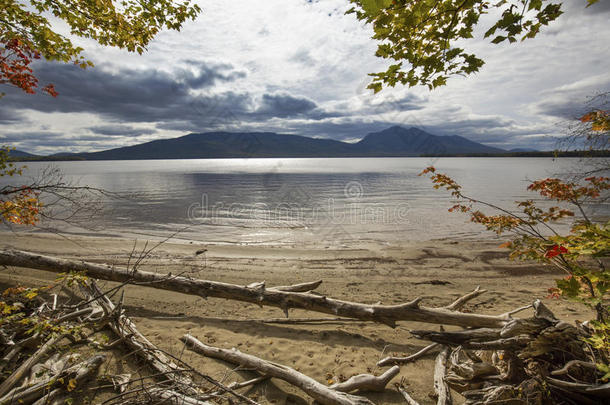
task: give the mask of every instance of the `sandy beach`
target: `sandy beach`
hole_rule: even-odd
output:
[[[166,242],[153,250],[141,266],[142,270],[176,274],[185,272],[194,277],[243,285],[264,280],[269,287],[323,279],[319,292],[335,298],[367,303],[399,304],[421,296],[426,306],[444,306],[478,285],[489,291],[468,304],[464,310],[495,314],[525,305],[540,297],[563,320],[587,319],[591,316],[579,305],[561,300],[546,299],[547,290],[560,275],[556,270],[531,263],[508,261],[506,250],[498,248],[501,240],[471,241],[445,239],[380,246],[372,244],[354,249],[330,249],[220,245]],[[188,332],[205,343],[224,348],[232,348],[292,367],[324,383],[342,381],[361,372],[379,374],[385,370],[376,366],[376,361],[390,354],[409,355],[427,344],[410,336],[409,329],[438,329],[437,325],[401,322],[396,329],[369,322],[350,322],[307,324],[268,324],[260,320],[285,317],[282,310],[211,298],[205,299],[144,287],[127,286],[125,295],[126,313],[134,320],[140,331],[158,346],[182,358],[203,372],[226,383],[254,376],[250,371],[237,371],[229,364],[201,357],[185,350],[178,339]],[[0,245],[65,258],[75,258],[125,267],[133,250],[142,251],[146,242],[117,238],[71,237],[67,239],[54,234],[20,234],[0,233]],[[433,403],[433,355],[403,367],[395,382],[404,378],[413,397],[422,403]],[[311,403],[310,397],[280,381],[272,380],[258,385],[245,393],[260,403]],[[18,285],[46,285],[57,276],[53,273],[15,268],[5,268],[0,271],[0,288]],[[365,395],[377,404],[398,404],[404,401],[391,382],[384,393]],[[291,309],[290,317],[320,318],[326,315]],[[195,255],[201,249],[208,249],[204,254]],[[113,284],[103,282],[105,288]]]

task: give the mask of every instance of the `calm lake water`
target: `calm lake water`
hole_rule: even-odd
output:
[[[178,231],[177,238],[213,243],[294,244],[313,244],[329,246],[352,246],[358,243],[391,243],[408,240],[421,240],[450,237],[479,237],[486,232],[479,226],[470,223],[466,215],[446,212],[453,202],[447,192],[433,189],[428,178],[417,176],[422,169],[432,164],[458,181],[468,195],[508,207],[516,200],[536,199],[536,195],[526,191],[527,181],[570,171],[578,164],[578,159],[516,158],[356,158],[307,159],[239,159],[61,162],[52,164],[62,171],[66,180],[119,193],[123,198],[106,198],[102,201],[104,209],[95,220],[69,227],[71,232],[89,234],[92,227],[104,235],[126,235],[133,238],[161,238]],[[27,175],[34,176],[49,163],[28,163]],[[610,214],[610,206],[589,207],[597,216],[606,217]]]

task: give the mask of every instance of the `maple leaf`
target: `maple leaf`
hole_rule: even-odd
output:
[[[552,247],[547,250],[544,256],[544,257],[548,258],[552,258],[560,255],[568,253],[568,249],[562,246],[558,245],[553,245]]]

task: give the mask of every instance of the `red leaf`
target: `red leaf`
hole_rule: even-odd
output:
[[[552,247],[547,250],[544,256],[544,257],[548,258],[552,258],[562,254],[568,253],[568,249],[562,246],[558,245],[553,245]]]

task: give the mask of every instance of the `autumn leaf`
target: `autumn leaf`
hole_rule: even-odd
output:
[[[568,249],[562,246],[558,245],[553,245],[552,247],[547,250],[544,256],[545,257],[550,259],[551,258],[564,254],[568,253]]]

